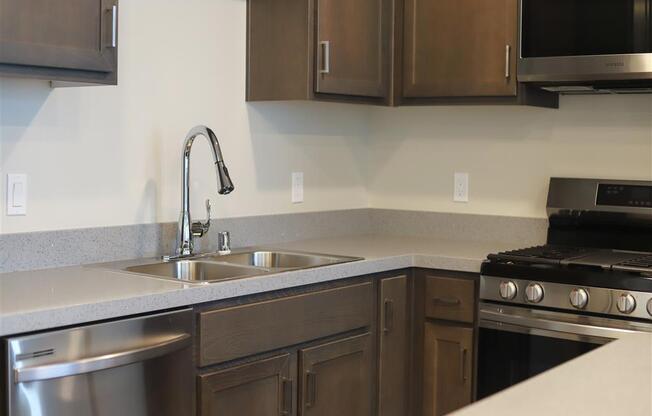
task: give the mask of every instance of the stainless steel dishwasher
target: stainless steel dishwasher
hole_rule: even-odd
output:
[[[192,311],[183,310],[31,335],[8,338],[4,340],[3,377],[5,410],[1,413],[13,416],[188,416],[194,414],[194,388],[192,354]]]

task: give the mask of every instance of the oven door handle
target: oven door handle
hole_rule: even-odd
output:
[[[608,342],[640,331],[634,329],[616,328],[580,323],[569,322],[539,317],[533,317],[503,313],[498,311],[482,309],[479,311],[480,327],[512,332],[525,333],[537,335],[581,341],[585,341],[597,344],[604,344]]]

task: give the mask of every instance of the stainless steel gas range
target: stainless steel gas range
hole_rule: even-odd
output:
[[[554,178],[550,182],[547,206],[549,224],[547,245],[489,255],[482,267],[479,314],[480,322],[478,365],[478,398],[483,398],[614,340],[635,332],[652,332],[652,182]]]

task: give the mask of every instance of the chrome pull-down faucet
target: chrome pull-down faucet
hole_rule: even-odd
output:
[[[192,222],[190,211],[190,191],[189,187],[190,155],[192,146],[194,141],[197,136],[203,136],[209,141],[213,156],[219,186],[218,191],[219,194],[228,194],[234,190],[234,187],[224,162],[218,139],[212,130],[205,126],[200,125],[191,129],[184,140],[182,160],[182,209],[179,220],[178,227],[175,258],[192,256],[194,248],[193,237],[203,237],[208,231],[210,227],[211,206],[209,200],[206,201],[207,216],[208,218],[205,223],[199,222]]]

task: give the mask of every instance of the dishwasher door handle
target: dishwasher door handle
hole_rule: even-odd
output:
[[[15,376],[13,381],[17,384],[21,383],[39,381],[89,373],[127,365],[166,355],[181,349],[191,344],[191,335],[187,333],[137,348],[66,362],[62,362],[29,367],[17,367],[13,368]]]

